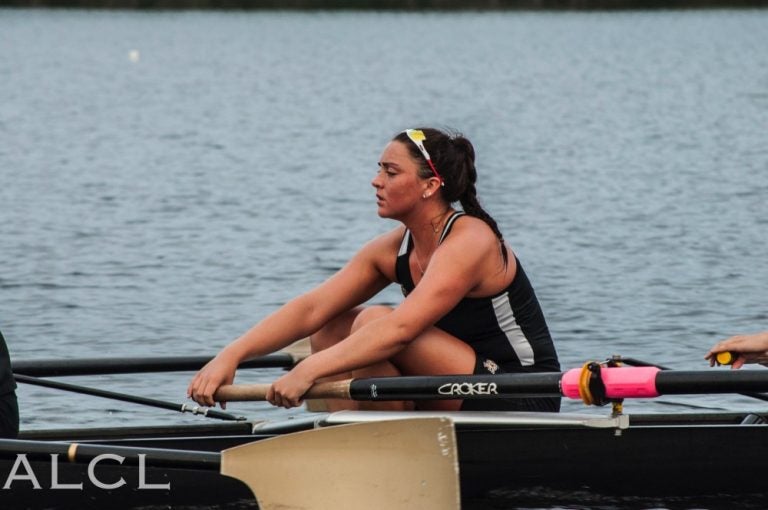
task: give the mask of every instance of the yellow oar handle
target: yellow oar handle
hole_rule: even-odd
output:
[[[214,399],[219,402],[223,401],[227,402],[242,401],[261,401],[266,400],[267,393],[271,385],[269,384],[235,384],[221,386],[214,395]],[[339,381],[318,383],[311,387],[304,396],[303,399],[332,398],[350,399],[350,384],[352,379]]]
[[[735,361],[738,355],[729,351],[723,351],[725,352],[720,352],[716,354],[715,358],[718,365],[732,365]]]

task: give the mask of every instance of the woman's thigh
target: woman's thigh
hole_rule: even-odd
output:
[[[351,376],[355,378],[403,375],[443,375],[472,374],[475,368],[476,354],[468,344],[436,327],[429,327],[409,343],[398,353],[387,361],[383,361],[366,368],[356,370],[350,374],[340,374],[325,379],[332,380]],[[351,333],[368,323],[392,312],[391,306],[373,305],[366,307],[359,307],[342,314],[329,323],[316,334],[311,337],[313,352],[327,348],[342,340]],[[416,401],[417,408],[428,410],[460,410],[462,400]]]
[[[344,312],[327,323],[318,331],[310,336],[310,343],[312,352],[317,352],[329,348],[344,339],[351,333],[353,325],[358,316],[365,308],[363,307],[357,307]]]
[[[437,328],[431,327],[416,338],[393,358],[393,364],[405,375],[445,375],[470,374],[474,372],[476,356],[474,351],[468,344]],[[462,409],[463,400],[421,400],[413,402],[417,409],[437,411],[458,411]]]
[[[436,327],[429,327],[410,342],[399,352],[388,360],[404,375],[440,375],[469,374],[473,373],[476,359],[474,350],[467,344],[461,340]],[[367,324],[392,312],[392,308],[388,306],[374,305],[354,312],[354,318],[350,331],[353,332]]]
[[[461,340],[435,327],[430,327],[415,338],[402,350],[390,360],[402,375],[468,375],[474,372],[476,361],[476,354],[470,346]],[[463,400],[418,400],[414,402],[416,409],[439,411],[456,411],[461,410]]]
[[[472,374],[475,368],[476,354],[470,346],[461,340],[435,327],[430,327],[414,339],[391,360],[404,375],[443,375]]]

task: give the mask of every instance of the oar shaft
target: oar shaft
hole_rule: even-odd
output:
[[[211,360],[213,356],[183,356],[179,357],[147,357],[125,358],[85,358],[68,360],[64,359],[18,360],[12,362],[12,366],[15,373],[39,377],[86,375],[187,371],[198,370]],[[238,368],[290,368],[297,362],[297,356],[284,352],[279,352],[252,359],[241,363]]]
[[[619,357],[615,357],[615,361],[621,362],[623,364],[631,366],[653,366],[663,370],[672,370],[671,368],[663,366],[664,365],[655,364],[633,358],[628,358],[617,356]],[[768,394],[748,391],[739,391],[738,394],[768,402]]]
[[[206,469],[219,471],[221,461],[221,453],[211,452],[154,448],[142,448],[93,444],[7,439],[0,439],[0,457],[11,458],[19,454],[24,454],[29,458],[50,458],[50,455],[58,455],[61,460],[78,463],[88,462],[101,455],[109,454],[123,457],[122,464],[133,465],[143,462],[148,466],[163,466],[183,468]],[[144,456],[142,461],[140,456]]]
[[[469,375],[390,377],[355,379],[330,383],[317,383],[305,394],[304,398],[341,398],[372,401],[403,400],[482,399],[525,397],[563,396],[581,400],[580,389],[583,379],[583,369],[572,369],[565,372],[501,374],[497,375]],[[600,369],[600,377],[605,387],[605,397],[612,399],[635,398],[651,398],[666,394],[706,394],[768,391],[768,370],[686,371],[661,370],[656,367],[608,367]],[[221,386],[214,397],[219,401],[264,400],[269,388],[269,384]]]
[[[545,373],[460,376],[417,376],[350,379],[342,381],[318,383],[311,387],[304,396],[305,399],[336,398],[364,401],[419,400],[482,398],[492,399],[501,396],[534,397],[559,395],[559,382],[561,373]],[[253,384],[249,385],[229,385],[220,387],[215,396],[216,401],[232,401],[265,400],[270,384]]]
[[[720,394],[764,391],[768,390],[768,371],[758,370],[712,370],[698,371],[662,370],[657,367],[609,367],[600,369],[600,376],[605,388],[605,396],[612,399],[629,398],[651,398],[663,395],[682,394]],[[573,369],[563,374],[561,385],[563,396],[579,399],[579,379],[583,369]]]
[[[20,374],[14,374],[14,378],[18,382],[56,389],[94,396],[106,398],[180,412],[189,412],[195,414],[201,414],[213,418],[232,421],[237,421],[244,420],[244,417],[238,417],[229,413],[209,408],[201,408],[196,405],[184,404],[180,404],[154,399],[109,391],[105,390],[38,378]]]
[[[491,399],[505,396],[524,397],[549,397],[559,395],[560,373],[543,373],[490,375],[454,376],[416,376],[358,379],[351,381],[349,393],[354,400],[394,400],[443,399]]]
[[[658,373],[656,377],[656,387],[660,394],[705,394],[728,393],[761,392],[768,391],[768,370],[722,370],[700,371],[663,371]]]

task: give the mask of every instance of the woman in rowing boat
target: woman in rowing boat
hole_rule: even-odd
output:
[[[283,305],[225,348],[193,377],[187,394],[202,405],[214,406],[214,394],[221,385],[232,383],[239,362],[282,349],[297,340],[309,336],[313,353],[272,384],[266,399],[274,405],[288,408],[300,405],[304,394],[315,382],[351,378],[408,375],[497,374],[504,372],[547,372],[560,370],[557,354],[536,295],[516,255],[506,243],[494,219],[481,207],[476,195],[475,149],[466,137],[430,128],[403,130],[384,147],[373,182],[379,217],[395,219],[402,224],[366,243],[341,270],[319,286]],[[532,398],[370,403],[329,401],[329,409],[351,408],[424,409],[444,410],[489,409],[559,411],[560,398]],[[401,286],[405,299],[396,307],[360,306],[393,282]]]
[[[728,352],[736,355],[731,362],[731,368],[736,369],[741,368],[744,364],[753,363],[758,363],[768,367],[768,331],[748,335],[735,335],[714,345],[707,353],[704,358],[710,361],[710,366],[714,366],[718,361],[717,354]]]

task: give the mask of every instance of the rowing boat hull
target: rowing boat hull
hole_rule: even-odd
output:
[[[618,419],[565,414],[549,415],[530,413],[461,413],[454,415],[459,451],[462,498],[467,502],[486,499],[491,494],[529,494],[533,491],[629,497],[694,497],[740,495],[761,491],[768,462],[768,424],[743,424],[744,414],[644,415]],[[142,475],[137,468],[105,461],[97,466],[93,473],[101,483],[115,483],[122,479],[126,483],[109,490],[92,484],[87,465],[67,464],[62,460],[55,468],[58,485],[83,483],[82,489],[51,488],[52,461],[30,461],[31,468],[42,488],[34,489],[30,480],[14,479],[1,495],[3,507],[18,509],[67,508],[203,507],[216,504],[218,508],[257,509],[248,488],[241,482],[211,471],[192,469],[148,468]],[[317,422],[327,425],[402,417],[408,413],[334,413],[322,419],[294,420],[281,423],[252,425],[245,423],[170,428],[43,431],[22,434],[26,438],[193,450],[218,451],[240,444],[311,427]],[[9,458],[0,460],[0,476],[6,484],[15,460]],[[170,485],[166,490],[147,486]]]
[[[107,459],[94,465],[93,472],[89,474],[89,464],[82,463],[72,464],[61,458],[56,464],[48,459],[29,459],[29,469],[18,467],[16,473],[32,472],[41,488],[36,490],[31,481],[13,480],[9,488],[0,489],[0,502],[15,510],[129,509],[140,508],[145,510],[186,508],[257,509],[252,493],[242,481],[222,475],[214,470],[147,466],[143,471],[136,466],[120,465],[114,460]],[[50,441],[58,441],[199,451],[220,451],[268,436],[256,436],[251,433],[251,423],[240,422],[198,426],[170,427],[47,430],[22,433],[20,438]],[[0,459],[0,482],[8,483],[8,475],[12,472],[15,458]],[[119,487],[110,488],[98,487],[95,482],[109,485],[121,483]],[[80,488],[56,488],[60,485],[82,484]]]

